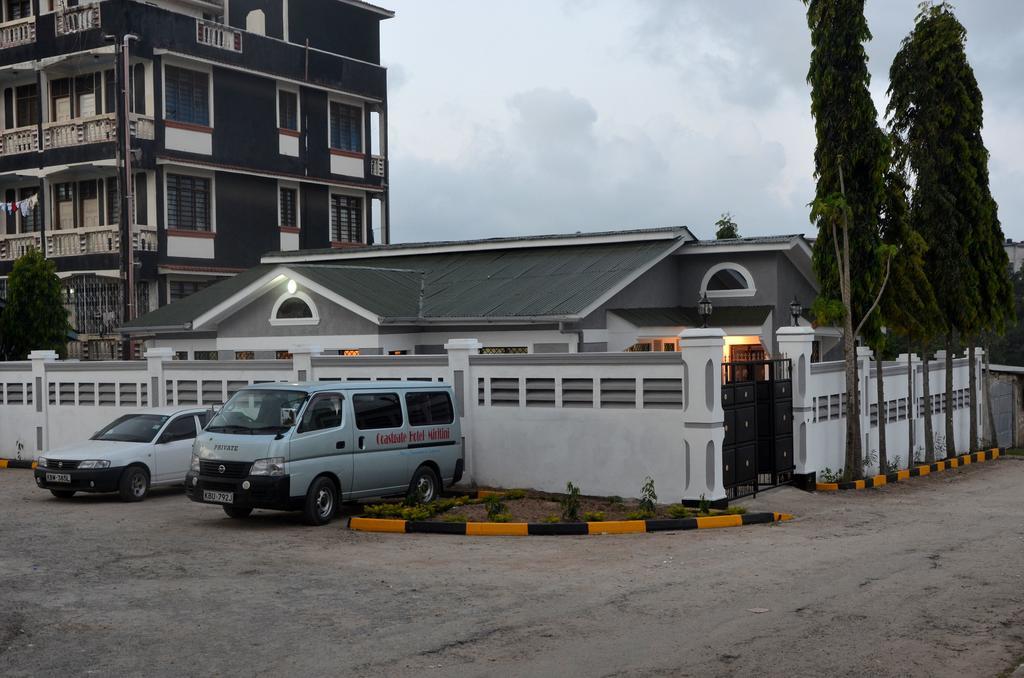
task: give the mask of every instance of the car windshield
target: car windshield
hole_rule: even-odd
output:
[[[94,440],[128,442],[151,442],[169,417],[168,415],[138,414],[136,415],[123,415],[91,437]]]
[[[205,428],[209,432],[256,435],[263,434],[275,434],[288,430],[291,426],[282,423],[282,409],[298,410],[308,396],[306,392],[274,389],[245,389],[232,396]]]

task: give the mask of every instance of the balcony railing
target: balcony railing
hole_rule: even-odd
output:
[[[373,155],[370,161],[370,167],[371,175],[378,177],[385,177],[385,159],[383,156]]]
[[[116,140],[116,116],[112,113],[85,118],[80,118],[59,122],[43,123],[43,149],[49,149],[67,147]]]
[[[0,235],[0,261],[12,261],[27,253],[31,248],[40,249],[41,245],[41,237],[39,233],[26,233],[28,234],[6,235]]]
[[[36,39],[36,21],[35,17],[28,17],[7,22],[0,24],[0,49],[4,49],[21,45],[34,43]]]
[[[115,253],[120,251],[120,227],[116,225],[103,225],[101,226],[48,231],[46,235],[46,253],[48,257],[73,256],[87,254]],[[157,247],[156,228],[146,226],[136,226],[133,235],[133,249],[137,251],[156,251]]]
[[[69,8],[57,12],[56,16],[55,31],[58,36],[72,34],[100,27],[100,7],[98,2]]]
[[[5,156],[29,152],[37,151],[39,147],[38,128],[34,126],[16,128],[0,132],[0,156]]]
[[[196,43],[212,46],[229,51],[240,53],[243,51],[242,42],[242,32],[228,27],[222,24],[204,21],[196,19]]]
[[[148,140],[155,140],[155,130],[154,119],[147,117],[133,114],[130,121],[132,136],[139,139]]]

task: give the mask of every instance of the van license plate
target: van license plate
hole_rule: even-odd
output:
[[[47,482],[70,483],[71,479],[70,474],[62,473],[51,473],[47,472],[45,477]]]
[[[228,492],[205,490],[203,492],[203,497],[204,501],[229,504],[233,503],[233,492]]]

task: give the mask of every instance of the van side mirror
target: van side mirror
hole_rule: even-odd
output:
[[[297,410],[294,408],[281,408],[280,413],[280,422],[282,426],[290,427],[295,425],[297,414]]]

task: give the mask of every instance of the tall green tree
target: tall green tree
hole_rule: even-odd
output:
[[[54,263],[44,258],[40,251],[32,249],[16,261],[8,278],[8,290],[3,311],[0,315],[0,350],[6,360],[23,360],[32,350],[47,349],[57,351],[63,358],[66,354],[67,335],[70,328],[62,298],[59,280]]]
[[[726,212],[715,222],[716,230],[716,239],[720,240],[725,239],[734,239],[740,237],[738,226],[730,213]]]
[[[924,262],[939,303],[946,347],[946,390],[945,433],[947,455],[956,454],[953,424],[953,391],[952,368],[954,340],[959,335],[972,344],[982,329],[1002,328],[1012,312],[1012,294],[996,206],[988,185],[988,154],[982,139],[983,112],[982,96],[965,51],[966,31],[947,3],[922,3],[913,31],[904,40],[890,70],[888,118],[893,135],[897,162],[912,178],[914,188],[910,205],[910,224],[924,236],[929,246]],[[973,353],[970,349],[971,403],[977,402]],[[970,442],[976,446],[976,407],[972,406]]]
[[[864,14],[864,0],[805,0],[813,50],[807,79],[811,87],[811,108],[816,130],[815,171],[817,186],[810,219],[819,227],[812,258],[821,289],[813,308],[820,323],[842,323],[847,396],[845,476],[856,479],[863,477],[859,395],[856,358],[856,337],[862,333],[872,337],[879,329],[878,316],[872,314],[883,286],[891,253],[880,243],[879,214],[884,198],[884,174],[889,164],[888,140],[877,124],[877,112],[869,92],[870,78],[864,44],[872,38]]]

